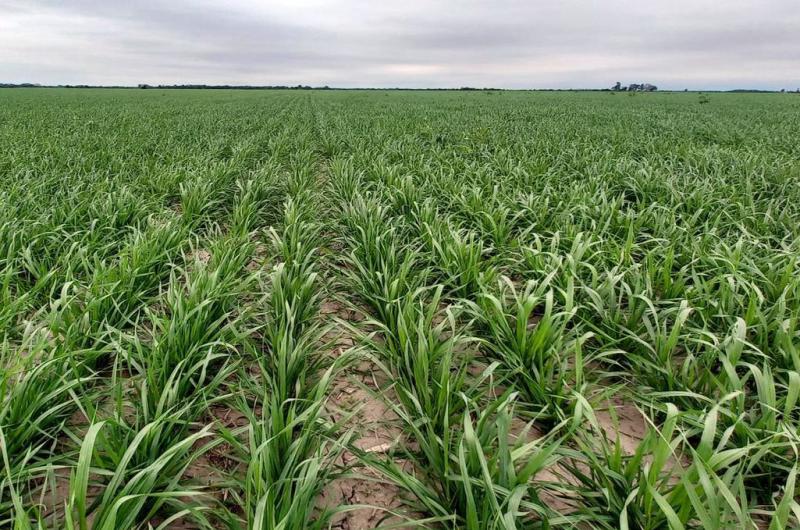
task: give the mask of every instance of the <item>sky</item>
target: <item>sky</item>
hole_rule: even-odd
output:
[[[45,84],[181,84],[326,85],[340,87],[391,87],[604,88],[612,85],[647,82],[668,89],[718,89],[747,88],[796,90],[800,85],[800,0],[262,0],[0,0],[0,82],[29,82]]]

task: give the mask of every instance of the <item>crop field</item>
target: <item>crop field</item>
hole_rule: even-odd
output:
[[[800,525],[800,96],[775,94],[324,91],[118,90],[0,90],[0,528],[88,530],[198,528],[277,530],[399,528],[464,529],[783,529]]]

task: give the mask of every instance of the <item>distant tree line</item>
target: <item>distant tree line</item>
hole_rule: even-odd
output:
[[[28,83],[0,83],[0,88],[111,88],[164,89],[177,90],[186,89],[201,90],[205,89],[220,90],[352,90],[373,90],[377,91],[386,90],[409,91],[472,91],[495,92],[507,91],[507,89],[484,87],[471,87],[467,86],[455,88],[415,88],[385,87],[381,88],[371,87],[359,87],[345,88],[325,86],[295,85],[232,85],[190,84],[154,85],[142,83],[135,86],[125,85],[104,85],[70,84],[47,85]],[[541,89],[549,92],[553,89]]]
[[[29,83],[0,83],[0,88],[113,88],[164,89],[172,89],[176,90],[185,89],[201,90],[205,89],[240,90],[405,90],[412,91],[416,90],[431,91],[490,91],[497,92],[502,91],[506,89],[483,87],[433,88],[411,88],[389,87],[384,88],[366,87],[342,88],[328,86],[292,85],[241,85],[179,84],[166,85],[162,84],[154,85],[142,83],[135,86],[125,85],[104,85],[70,84],[48,85]]]
[[[0,88],[133,88],[129,86],[117,85],[106,85],[100,86],[84,84],[72,85],[68,84],[50,85],[45,85],[37,83],[0,83]]]
[[[328,85],[322,86],[296,85],[297,86],[279,85],[219,85],[197,84],[154,85],[144,84],[139,84],[136,88],[143,89],[225,89],[248,90],[328,90],[332,89]]]
[[[648,83],[636,84],[631,84],[627,86],[623,86],[619,81],[610,89],[613,91],[623,91],[634,92],[638,91],[649,92],[657,91],[658,87],[654,85]]]
[[[188,84],[158,85],[140,84],[136,86],[124,85],[105,85],[71,84],[47,85],[36,83],[0,83],[0,88],[75,88],[98,89],[172,89],[176,90],[185,89],[200,90],[204,89],[237,90],[360,90],[383,91],[446,91],[472,91],[483,92],[488,94],[505,92],[522,91],[553,92],[617,91],[634,92],[648,92],[657,91],[658,87],[648,83],[623,85],[618,81],[612,88],[601,89],[510,89],[464,86],[456,88],[411,88],[389,87],[380,88],[370,87],[357,87],[345,88],[325,86],[293,85],[228,85]],[[708,91],[709,92],[758,93],[793,92],[789,90],[732,89],[734,90]],[[800,94],[800,87],[795,91]]]

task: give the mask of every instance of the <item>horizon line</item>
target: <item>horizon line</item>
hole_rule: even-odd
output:
[[[533,87],[517,88],[508,88],[485,86],[472,86],[468,85],[447,87],[422,86],[410,87],[393,86],[389,87],[371,86],[360,86],[346,87],[326,85],[306,85],[270,84],[266,85],[238,84],[185,83],[163,84],[140,83],[136,84],[97,84],[75,83],[46,84],[26,81],[27,82],[0,82],[0,88],[46,88],[117,89],[154,89],[187,90],[195,89],[216,90],[337,90],[353,91],[357,90],[418,91],[479,91],[530,92],[540,91],[547,92],[559,91],[568,92],[584,91],[595,92],[618,92],[613,87],[593,88],[568,87],[554,88]],[[752,92],[775,93],[799,93],[800,89],[740,87],[733,88],[686,88],[682,89],[666,88],[654,90],[658,92]]]

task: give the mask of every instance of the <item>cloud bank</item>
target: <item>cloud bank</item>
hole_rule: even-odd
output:
[[[637,0],[494,0],[405,0],[401,2],[296,0],[214,2],[210,0],[71,0],[0,0],[0,82],[36,82],[46,84],[265,84],[394,87],[596,88],[610,86],[615,82],[649,82],[670,89],[785,88],[793,90],[800,86],[800,8],[795,0]]]

